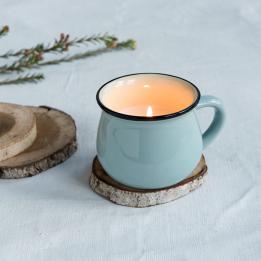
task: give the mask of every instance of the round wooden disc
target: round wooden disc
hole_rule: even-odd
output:
[[[35,139],[37,134],[36,121],[35,116],[29,109],[25,107],[20,105],[4,103],[0,103],[0,161],[2,161],[12,157],[20,153],[26,149],[31,146]]]
[[[30,111],[34,113],[36,118],[37,135],[35,142],[23,152],[16,156],[0,162],[0,178],[21,178],[35,175],[56,165],[64,161],[72,155],[77,150],[76,135],[76,127],[74,121],[71,116],[61,111],[48,107],[43,106],[39,107],[27,107]]]
[[[104,197],[117,204],[126,206],[131,207],[147,207],[155,205],[162,204],[172,201],[181,197],[185,195],[199,187],[203,182],[204,178],[207,173],[207,166],[203,154],[200,161],[189,177],[180,182],[179,183],[169,187],[160,189],[143,189],[131,188],[124,185],[116,181],[111,177],[107,174],[101,165],[97,157],[94,158],[93,162],[92,173],[90,177],[89,183],[91,187],[95,192]]]

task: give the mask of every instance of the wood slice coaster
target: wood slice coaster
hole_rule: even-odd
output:
[[[29,109],[25,107],[20,105],[4,103],[0,103],[0,161],[2,161],[12,157],[20,153],[32,145],[32,144],[36,138],[37,132],[35,115]]]
[[[6,160],[0,162],[0,178],[21,178],[35,175],[56,165],[64,161],[72,155],[77,150],[76,135],[76,127],[74,121],[71,116],[61,111],[45,106],[39,107],[27,107],[36,116],[37,136],[35,142],[28,148],[20,154]]]
[[[182,197],[201,186],[207,173],[207,166],[203,154],[200,161],[194,170],[189,177],[175,185],[166,188],[160,189],[141,189],[131,188],[124,185],[116,181],[106,173],[96,156],[93,161],[92,172],[89,182],[90,186],[95,192],[104,197],[117,204],[126,206],[131,207],[147,207],[166,203]]]

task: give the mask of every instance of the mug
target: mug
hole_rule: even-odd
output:
[[[130,187],[142,189],[157,189],[167,187],[175,184],[188,177],[199,162],[203,151],[213,140],[219,132],[224,122],[225,114],[221,101],[217,98],[213,96],[201,96],[200,92],[194,84],[182,78],[172,75],[157,73],[140,73],[122,76],[105,83],[98,91],[96,96],[97,102],[102,109],[102,113],[100,118],[97,136],[97,155],[100,162],[107,174],[120,183]],[[178,111],[171,111],[172,105],[169,103],[167,114],[159,111],[177,95],[171,93],[171,87],[163,88],[166,81],[188,89],[184,89],[189,94],[193,94],[193,101],[184,108]],[[196,111],[205,107],[212,107],[215,111],[214,116],[210,125],[202,135],[196,115]],[[125,113],[124,103],[131,105],[135,100],[144,101],[148,100],[148,105],[147,116],[143,113],[139,114],[140,109],[136,105],[136,113]],[[157,82],[160,85],[160,89],[150,93],[150,78]],[[159,104],[158,115],[151,115],[152,106],[150,106],[150,99],[153,100],[155,107]],[[136,81],[142,81],[142,91],[135,82]],[[177,103],[183,102],[182,99],[176,98]],[[186,93],[182,91],[182,96]]]

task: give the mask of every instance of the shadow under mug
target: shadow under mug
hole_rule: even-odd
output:
[[[207,147],[217,135],[223,124],[225,117],[224,109],[221,102],[218,98],[211,96],[201,96],[197,87],[190,82],[182,78],[170,75],[157,73],[140,73],[123,76],[112,80],[103,85],[97,92],[97,101],[102,110],[97,137],[97,153],[99,161],[107,173],[117,181],[125,185],[136,188],[151,189],[167,187],[175,184],[186,178],[191,173],[198,163],[201,157],[203,149]],[[171,77],[183,82],[192,88],[195,94],[195,99],[192,104],[184,109],[177,112],[149,117],[145,116],[129,115],[111,109],[103,103],[101,95],[104,90],[112,83],[119,80],[130,79],[141,75],[151,76]],[[205,107],[212,107],[215,111],[213,120],[207,130],[202,135],[196,115],[196,110]],[[121,100],[121,97],[114,97],[116,102]]]

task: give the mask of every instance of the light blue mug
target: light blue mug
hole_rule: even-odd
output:
[[[123,76],[115,79],[105,84],[98,90],[96,98],[99,105],[103,110],[101,116],[98,129],[97,140],[97,152],[99,161],[107,173],[117,181],[125,185],[136,188],[149,189],[153,189],[167,187],[177,183],[189,176],[198,163],[201,157],[203,149],[207,147],[218,134],[224,122],[225,116],[222,104],[219,99],[212,96],[201,96],[197,87],[189,81],[172,75],[153,73],[142,73]],[[116,103],[120,103],[124,97],[117,96],[116,88],[120,85],[123,87],[136,79],[144,76],[148,79],[151,77],[163,77],[184,84],[194,92],[195,98],[192,104],[181,111],[160,115],[150,117],[125,114],[114,109],[104,102],[103,95],[107,92],[111,92],[112,100]],[[211,107],[215,109],[214,117],[209,127],[202,135],[196,115],[196,110],[205,107]],[[164,86],[162,86],[162,92],[164,92]],[[144,87],[149,86],[144,83]],[[114,87],[113,91],[109,90]]]

